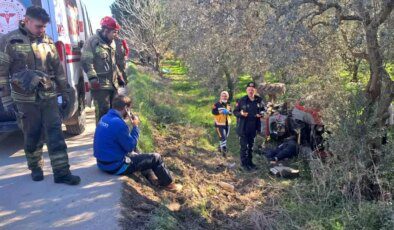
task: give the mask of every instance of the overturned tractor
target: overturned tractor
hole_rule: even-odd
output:
[[[325,149],[323,134],[326,132],[318,109],[310,108],[304,106],[298,101],[291,110],[287,108],[287,103],[277,105],[269,104],[267,108],[267,112],[262,121],[263,124],[261,134],[269,140],[272,140],[281,143],[287,138],[292,136],[295,137],[298,145],[304,147],[308,147],[311,153],[313,151],[324,151]]]
[[[262,126],[261,135],[269,142],[278,143],[276,151],[291,151],[296,153],[290,155],[297,155],[300,153],[308,158],[314,155],[320,157],[324,158],[330,155],[326,150],[325,142],[323,135],[326,131],[320,115],[320,110],[314,106],[305,106],[301,101],[297,101],[292,108],[288,108],[288,103],[274,104],[277,97],[284,94],[286,90],[284,83],[276,83],[272,84],[266,83],[262,83],[257,88],[257,92],[261,95],[269,95],[269,101],[267,105],[267,110],[265,115],[262,119]],[[295,147],[290,144],[294,143]],[[287,149],[282,149],[288,146]]]

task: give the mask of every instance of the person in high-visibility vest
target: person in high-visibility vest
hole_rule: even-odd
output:
[[[215,128],[218,134],[220,140],[219,144],[218,151],[221,152],[224,157],[226,157],[228,149],[227,148],[227,140],[230,130],[231,117],[232,113],[231,106],[228,100],[229,98],[229,94],[227,91],[223,91],[220,93],[220,97],[219,101],[214,104],[212,109],[212,113],[214,117]]]

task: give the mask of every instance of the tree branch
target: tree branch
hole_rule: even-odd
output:
[[[309,28],[314,28],[316,26],[321,25],[325,26],[329,26],[329,23],[325,22],[324,22],[318,21],[320,22],[315,22],[310,25]]]
[[[356,58],[358,58],[368,60],[368,54],[364,52],[356,52],[350,51],[352,55]]]
[[[337,3],[322,3],[316,0],[305,0],[300,4],[304,4],[311,3],[318,7],[318,12],[315,13],[315,15],[320,15],[324,13],[326,11],[332,8],[335,8],[337,14],[340,21],[346,21],[344,20],[355,21],[362,21],[362,19],[360,16],[354,15],[344,15],[343,12],[342,6],[341,6]]]
[[[271,8],[276,9],[279,7],[272,2],[276,2],[275,1],[271,2],[273,1],[261,0],[249,0],[249,5],[252,3],[264,3],[270,6]]]
[[[355,52],[353,51],[353,47],[350,46],[350,43],[346,35],[346,32],[342,29],[340,29],[342,37],[344,40],[346,44],[346,46],[348,50],[352,55],[355,58],[363,59],[367,60],[368,58],[368,57],[367,53],[363,52]]]
[[[340,15],[339,19],[342,21],[362,21],[362,18],[356,15]]]
[[[376,26],[378,26],[382,24],[388,17],[391,13],[393,9],[394,5],[394,1],[392,0],[387,0],[383,2],[382,7],[379,13],[373,18],[372,23]]]

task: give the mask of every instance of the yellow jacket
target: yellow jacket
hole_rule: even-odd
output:
[[[230,104],[228,103],[224,103],[218,102],[214,104],[212,109],[212,113],[214,116],[215,126],[226,126],[230,124],[231,122],[231,117],[232,113]],[[219,112],[225,109],[229,110],[229,114],[225,114]]]

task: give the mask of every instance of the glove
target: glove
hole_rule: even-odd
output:
[[[93,90],[94,88],[95,90],[100,89],[100,85],[98,79],[99,78],[91,78],[89,81]]]
[[[70,101],[70,100],[69,96],[67,92],[63,92],[62,95],[62,102],[61,106],[63,110],[64,109],[69,105]]]
[[[229,111],[227,109],[223,109],[222,112],[222,114],[227,115],[229,114]]]

